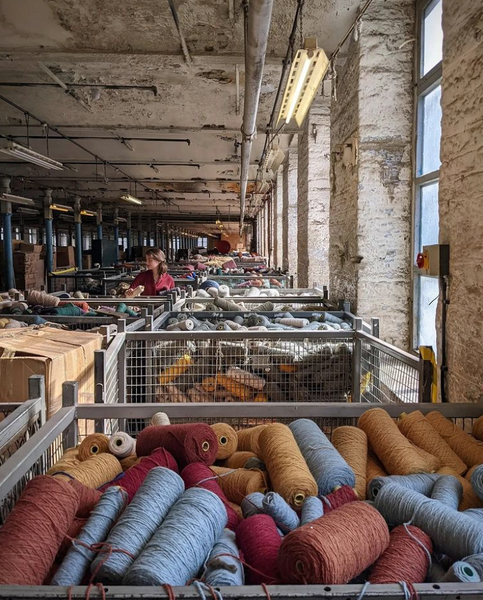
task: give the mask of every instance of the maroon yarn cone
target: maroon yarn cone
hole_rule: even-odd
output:
[[[243,519],[236,532],[236,540],[245,562],[245,571],[248,585],[273,584],[279,581],[278,558],[278,552],[282,542],[282,538],[278,532],[275,522],[269,515],[259,514]]]
[[[181,469],[192,462],[201,462],[209,466],[214,463],[218,450],[218,441],[215,433],[210,426],[202,423],[185,424],[160,426],[150,426],[144,429],[137,438],[136,447],[136,453],[138,457],[150,455],[153,450],[159,448],[164,448],[172,454]]]
[[[231,506],[226,496],[217,482],[216,477],[210,469],[202,463],[191,463],[185,467],[181,473],[181,476],[185,483],[186,489],[197,486],[211,491],[217,495],[222,501],[226,510],[228,519],[227,528],[235,531],[240,523],[241,519],[235,510]]]
[[[178,466],[172,454],[163,448],[159,448],[148,456],[142,458],[139,463],[133,466],[126,471],[124,476],[109,483],[102,487],[101,490],[103,492],[110,487],[116,485],[121,487],[127,492],[128,498],[128,502],[131,502],[150,470],[155,467],[165,467],[178,473]]]
[[[334,492],[325,496],[321,497],[324,509],[324,516],[337,508],[338,508],[350,502],[359,501],[358,497],[355,492],[353,488],[348,485],[345,485],[340,488]]]

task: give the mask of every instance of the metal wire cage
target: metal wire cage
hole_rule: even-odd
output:
[[[237,403],[233,404],[191,404],[86,405],[76,403],[77,383],[65,383],[64,388],[64,407],[22,446],[21,450],[0,468],[0,500],[11,510],[28,480],[37,474],[44,473],[59,459],[62,451],[77,444],[82,438],[77,432],[91,430],[92,424],[108,418],[122,423],[133,417],[146,425],[156,412],[165,411],[173,424],[200,421],[208,423],[223,422],[231,424],[237,430],[259,424],[276,422],[289,423],[298,418],[311,418],[330,438],[334,429],[342,425],[356,425],[360,415],[372,406],[365,404],[334,403],[290,404]],[[247,600],[267,596],[281,600],[304,598],[311,600],[357,600],[360,596],[362,585],[283,585],[269,586],[265,589],[259,586],[223,587],[218,590],[225,600]],[[447,600],[460,600],[464,598],[482,598],[483,584],[440,583],[415,585],[420,598],[438,597]],[[66,598],[65,587],[43,586],[0,586],[0,598],[16,600],[41,600]],[[108,598],[125,600],[129,598],[162,599],[168,598],[168,592],[161,587],[140,587],[108,586],[101,592]],[[460,424],[468,426],[483,413],[483,404],[444,404],[437,407],[443,415]],[[404,596],[401,586],[397,585],[370,585],[363,597],[375,600],[398,600]],[[390,404],[381,406],[394,418],[405,412],[420,410],[424,414],[436,408],[430,404]],[[175,596],[184,600],[199,598],[199,591],[190,586],[172,588]],[[69,590],[70,598],[86,599],[87,588],[80,585]]]

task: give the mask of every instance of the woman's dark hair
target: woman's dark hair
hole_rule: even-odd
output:
[[[150,256],[160,263],[158,266],[158,278],[167,272],[168,269],[165,255],[162,250],[157,248],[153,248],[146,252],[146,257]]]

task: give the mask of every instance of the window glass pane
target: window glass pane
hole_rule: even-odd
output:
[[[443,42],[442,17],[442,0],[435,2],[430,2],[423,14],[423,21],[422,25],[423,31],[422,57],[421,64],[421,71],[423,76],[438,64],[442,60]]]
[[[415,251],[420,252],[425,245],[437,244],[439,239],[439,218],[438,195],[439,184],[437,182],[426,185],[420,187],[420,209],[419,213],[420,217],[419,228],[419,244]]]
[[[424,345],[431,346],[436,353],[436,314],[439,292],[439,283],[438,278],[421,276],[416,279],[419,286],[418,301],[418,346]]]
[[[438,170],[441,164],[440,159],[441,119],[442,115],[441,106],[441,86],[439,86],[424,96],[423,96],[420,102],[419,111],[420,126],[419,127],[420,138],[419,142],[418,171],[419,176]]]

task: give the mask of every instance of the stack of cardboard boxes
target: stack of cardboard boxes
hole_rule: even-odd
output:
[[[45,260],[44,248],[42,245],[38,245],[20,242],[15,249],[14,254],[14,268],[16,284],[17,288],[25,290],[40,289],[40,286],[45,284]]]

